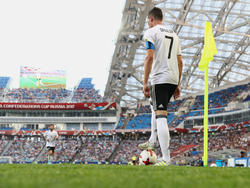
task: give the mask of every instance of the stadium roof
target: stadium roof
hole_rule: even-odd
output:
[[[203,72],[199,71],[198,66],[202,54],[205,21],[211,21],[218,51],[218,53],[210,64],[209,77],[209,85],[210,89],[218,87],[233,82],[237,82],[249,78],[250,72],[250,1],[248,0],[126,0],[125,6],[122,19],[122,24],[118,36],[116,46],[111,64],[108,81],[106,86],[105,95],[110,97],[114,97],[123,106],[132,107],[136,105],[138,101],[144,100],[142,93],[143,67],[145,54],[144,43],[142,40],[143,33],[147,28],[146,18],[149,10],[154,6],[161,7],[165,14],[164,23],[173,29],[179,36],[181,41],[183,62],[184,64],[183,74],[181,83],[182,95],[196,93],[202,91],[204,85]]]

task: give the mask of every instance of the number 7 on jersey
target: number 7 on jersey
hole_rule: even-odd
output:
[[[173,44],[173,37],[167,36],[165,36],[166,39],[170,39],[170,44],[168,54],[168,59],[172,58],[171,57],[171,53]]]

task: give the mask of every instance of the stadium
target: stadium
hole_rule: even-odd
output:
[[[250,49],[250,2],[245,0],[124,0],[120,29],[118,30],[103,95],[95,85],[93,78],[97,73],[93,69],[93,77],[79,76],[77,84],[66,87],[66,79],[71,76],[66,74],[65,70],[41,69],[36,67],[21,65],[20,70],[19,87],[12,87],[13,80],[18,78],[0,75],[0,187],[85,187],[216,187],[249,187],[250,183]],[[142,166],[138,165],[141,151],[137,145],[147,142],[151,134],[152,114],[149,100],[143,95],[144,63],[146,52],[143,36],[148,28],[147,13],[155,6],[161,8],[164,17],[163,22],[177,34],[180,39],[183,64],[182,77],[180,82],[181,94],[177,100],[171,99],[167,108],[167,122],[171,139],[169,145],[171,163],[168,167]],[[211,23],[217,50],[218,51],[209,65],[208,84],[209,91],[208,98],[208,167],[203,167],[204,139],[204,119],[205,115],[204,96],[204,73],[199,70],[200,63],[204,45],[204,28],[206,20]],[[58,136],[54,149],[52,161],[48,156],[47,139],[45,133],[50,130],[52,124]],[[160,143],[156,143],[155,152],[158,158],[162,157]]]

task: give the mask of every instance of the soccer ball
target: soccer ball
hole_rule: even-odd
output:
[[[151,150],[148,150],[149,156],[149,161],[151,164],[155,164],[157,161],[157,157],[155,152]]]
[[[156,163],[157,159],[155,152],[151,150],[143,150],[139,156],[139,165],[151,165]]]
[[[144,150],[140,153],[139,158],[139,165],[149,165],[149,152],[146,150]]]

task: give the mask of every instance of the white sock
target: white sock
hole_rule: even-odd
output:
[[[49,161],[53,161],[53,156],[51,155],[49,155]]]
[[[156,122],[155,111],[153,110],[153,106],[151,105],[150,104],[152,113],[151,118],[151,135],[149,139],[149,142],[153,144],[155,144],[157,139],[157,131]]]
[[[163,160],[167,161],[165,162],[170,162],[170,153],[169,149],[170,137],[169,130],[166,118],[158,118],[156,119],[157,127],[158,139],[159,141],[162,153]]]

